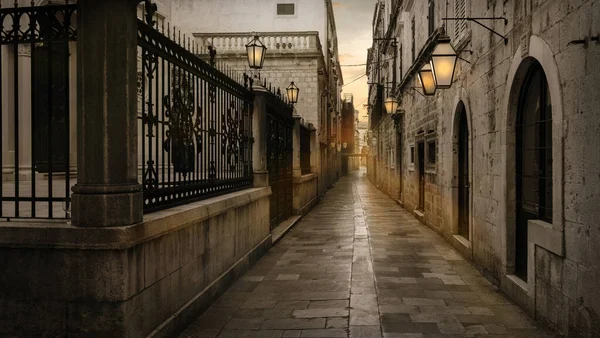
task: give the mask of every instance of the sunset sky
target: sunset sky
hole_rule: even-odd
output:
[[[352,83],[349,83],[366,72],[366,66],[348,67],[343,65],[366,64],[367,50],[372,45],[372,28],[371,24],[374,10],[377,0],[334,0],[333,3],[336,23],[340,57],[345,85],[343,89],[343,93],[352,93],[354,96],[354,102],[355,106],[360,112],[360,121],[366,121],[366,108],[362,105],[367,104],[368,91],[367,80],[366,76]]]

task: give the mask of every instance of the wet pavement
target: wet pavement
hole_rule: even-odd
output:
[[[305,217],[250,270],[189,327],[179,337],[258,337],[407,337],[552,337],[536,328],[536,323],[525,313],[494,288],[480,273],[437,234],[417,220],[369,182],[362,170],[342,179],[310,213]]]

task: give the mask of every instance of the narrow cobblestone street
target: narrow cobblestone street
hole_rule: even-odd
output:
[[[483,336],[488,337],[551,337],[535,327],[535,323],[517,306],[511,303],[440,237],[413,217],[370,183],[362,170],[342,179],[311,212],[183,333],[181,337],[443,337]]]

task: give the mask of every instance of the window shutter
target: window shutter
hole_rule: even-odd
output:
[[[466,8],[466,0],[455,0],[455,18],[463,18],[467,17]],[[455,20],[455,37],[458,41],[465,33],[467,28],[467,20]]]

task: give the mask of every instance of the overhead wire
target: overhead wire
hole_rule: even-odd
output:
[[[340,65],[340,67],[354,67],[370,65],[380,63],[389,61],[394,59],[392,56],[391,58],[383,60],[378,61],[374,61],[370,63],[356,64],[344,65]]]
[[[341,87],[345,87],[353,83],[366,76],[366,74],[364,74],[362,75],[346,84],[345,84]]]

